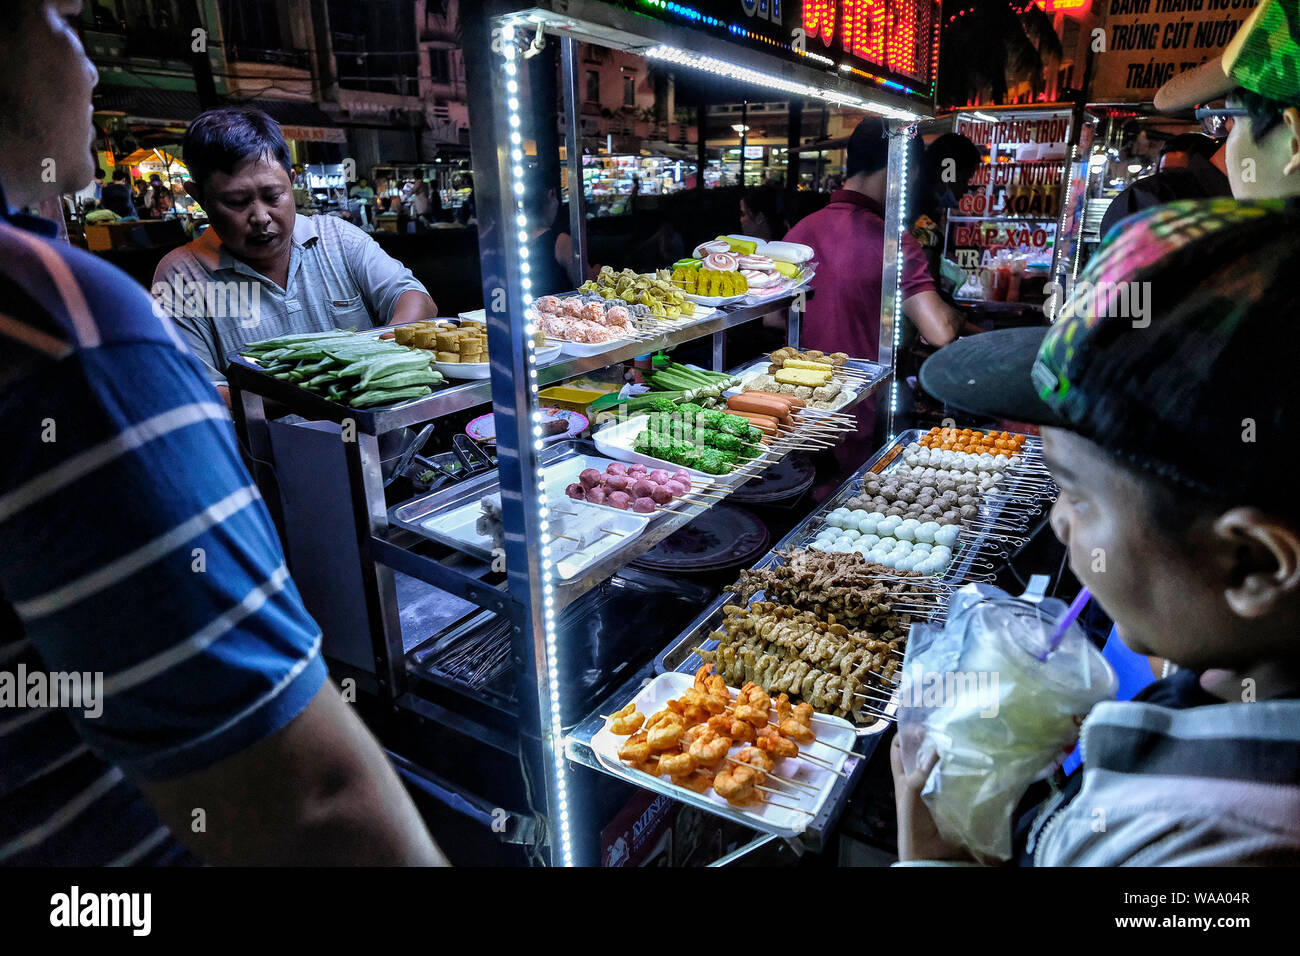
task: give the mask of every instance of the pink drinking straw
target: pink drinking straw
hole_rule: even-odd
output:
[[[1069,607],[1067,611],[1057,624],[1046,649],[1038,657],[1039,661],[1044,662],[1057,649],[1069,627],[1075,621],[1091,598],[1091,592],[1087,587],[1083,587]]]

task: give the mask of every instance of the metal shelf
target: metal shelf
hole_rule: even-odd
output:
[[[331,401],[295,384],[274,378],[248,359],[233,355],[227,378],[233,387],[276,401],[307,418],[339,422],[350,418],[362,434],[374,435],[425,422],[491,402],[491,383],[488,379],[465,382],[436,390],[429,396],[390,406],[373,409],[356,409]],[[800,293],[791,293],[759,304],[736,307],[709,318],[668,330],[652,338],[641,340],[589,357],[564,357],[538,369],[538,384],[542,387],[663,349],[668,349],[748,323],[789,307]]]

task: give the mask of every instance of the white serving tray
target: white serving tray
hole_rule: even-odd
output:
[[[708,483],[712,483],[720,477],[676,464],[634,451],[633,446],[637,435],[647,427],[647,415],[635,415],[622,421],[609,424],[593,433],[592,439],[602,453],[620,461],[644,464],[650,468],[661,468],[672,471],[682,468],[696,478],[707,479]],[[696,480],[697,485],[702,483]]]
[[[591,746],[598,759],[612,774],[636,785],[645,786],[654,778],[667,790],[681,795],[681,800],[698,805],[713,805],[717,812],[761,821],[763,830],[795,836],[802,832],[820,811],[842,778],[824,766],[798,758],[784,758],[776,761],[772,773],[809,785],[813,790],[790,786],[770,778],[762,785],[783,792],[779,795],[764,793],[763,797],[798,809],[787,809],[766,803],[752,808],[734,807],[710,789],[701,795],[673,784],[668,777],[650,778],[647,774],[624,765],[616,755],[626,738],[612,733],[607,724],[592,736]],[[818,740],[802,749],[841,770],[847,760],[847,754],[826,744],[851,750],[858,735],[853,725],[840,718],[817,714],[813,726]],[[670,672],[658,676],[640,691],[633,700],[639,711],[647,717],[664,708],[669,699],[680,697],[694,682],[694,675]],[[732,747],[732,756],[745,745],[738,743]],[[736,689],[729,688],[734,700]]]
[[[598,512],[607,517],[600,527],[619,533],[607,535],[594,544],[572,553],[555,564],[560,581],[572,580],[597,561],[635,539],[648,525],[650,516],[569,499],[564,495],[564,487],[575,480],[582,469],[593,468],[603,471],[613,460],[590,456],[576,456],[544,469],[549,508],[576,512]],[[492,559],[492,540],[490,536],[479,534],[475,526],[482,512],[478,498],[451,511],[435,515],[421,523],[436,539],[487,561]]]

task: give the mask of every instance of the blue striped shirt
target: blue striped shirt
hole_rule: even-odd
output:
[[[39,237],[40,225],[11,214],[0,191],[0,620],[0,865],[147,864],[183,861],[186,857],[130,781],[173,778],[203,770],[280,730],[306,707],[326,680],[318,628],[302,606],[266,509],[238,453],[230,418],[199,363],[153,308],[151,299],[124,274],[83,251]],[[86,675],[102,681],[101,710],[44,704],[29,693],[12,700],[18,674]]]

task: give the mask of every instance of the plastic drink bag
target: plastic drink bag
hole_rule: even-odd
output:
[[[922,758],[935,751],[940,756],[921,794],[944,840],[963,846],[984,863],[1003,861],[1011,858],[1012,813],[1031,782],[1049,776],[1073,750],[1082,721],[1094,704],[1114,696],[1118,682],[1108,662],[1073,622],[1055,649],[1049,651],[1050,637],[1068,606],[1058,599],[1025,600],[988,585],[970,584],[953,594],[945,625],[912,625],[900,689],[898,726],[904,770],[910,773]]]

